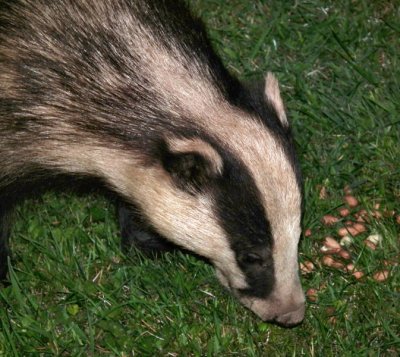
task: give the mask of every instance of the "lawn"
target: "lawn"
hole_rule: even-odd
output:
[[[313,263],[314,269],[302,275],[303,289],[309,293],[306,316],[302,326],[286,329],[263,322],[242,306],[218,284],[211,267],[197,258],[177,252],[151,261],[137,253],[127,257],[120,249],[114,204],[102,196],[92,195],[81,197],[49,193],[35,200],[29,200],[18,208],[12,238],[13,259],[10,263],[10,286],[0,288],[0,356],[345,356],[399,356],[400,349],[400,221],[400,163],[400,1],[354,0],[350,1],[192,0],[192,8],[205,19],[214,44],[230,71],[243,79],[259,79],[268,71],[274,72],[281,83],[282,94],[292,123],[304,175],[306,199],[304,230],[309,229],[312,234],[302,238],[299,248],[300,261]],[[321,249],[325,237],[330,236],[339,241],[338,229],[362,217],[366,231],[356,235],[345,249],[350,255],[350,259],[341,258],[335,253],[328,256],[338,264],[331,265]],[[347,184],[358,201],[355,207],[348,207],[344,198]],[[339,220],[330,226],[322,222],[325,215],[335,216]],[[373,247],[364,243],[372,233],[380,238]],[[345,266],[351,263],[364,276],[357,278]],[[343,218],[338,211],[347,206],[351,213]],[[377,281],[379,271],[384,281]]]

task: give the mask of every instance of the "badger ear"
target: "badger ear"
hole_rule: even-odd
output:
[[[172,178],[175,184],[180,188],[186,191],[192,192],[197,192],[204,188],[210,180],[222,174],[223,166],[223,160],[215,148],[210,144],[205,141],[198,138],[173,138],[166,140],[166,146],[162,156],[162,165]]]
[[[268,71],[265,81],[265,91],[264,89],[265,98],[270,106],[271,106],[276,113],[281,123],[285,128],[289,128],[289,123],[287,119],[282,99],[281,99],[278,81],[272,73]]]

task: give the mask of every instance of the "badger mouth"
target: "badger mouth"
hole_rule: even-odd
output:
[[[263,299],[245,296],[240,293],[233,291],[241,303],[252,311],[264,321],[274,323],[283,327],[294,327],[298,325],[303,321],[305,313],[305,301],[296,302],[291,299],[286,300],[278,299],[273,296],[267,299]]]
[[[305,313],[305,298],[302,292],[295,294],[281,294],[274,292],[266,298],[262,298],[251,296],[248,289],[232,287],[227,276],[219,269],[216,269],[216,275],[219,281],[227,290],[231,291],[236,298],[246,307],[256,314],[260,318],[264,321],[274,323],[283,327],[294,327],[298,325],[303,321]]]

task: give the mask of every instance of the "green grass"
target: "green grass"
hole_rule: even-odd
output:
[[[217,283],[211,267],[196,258],[179,253],[166,255],[158,260],[128,257],[120,251],[114,206],[101,196],[90,196],[82,198],[48,194],[37,200],[28,201],[18,210],[12,238],[13,258],[10,268],[11,285],[0,290],[0,356],[351,356],[396,356],[400,354],[400,268],[392,263],[389,267],[389,277],[383,284],[373,280],[373,273],[385,269],[384,260],[400,261],[400,227],[392,216],[373,220],[366,232],[356,237],[350,251],[355,267],[364,272],[365,278],[357,280],[344,271],[327,267],[321,263],[320,244],[326,235],[337,237],[336,231],[343,223],[328,228],[321,223],[321,217],[327,214],[337,215],[337,209],[343,205],[343,187],[349,183],[361,206],[371,213],[378,199],[382,210],[396,210],[400,215],[400,40],[399,1],[323,1],[317,0],[301,1],[193,0],[193,6],[205,19],[216,47],[230,70],[244,79],[260,78],[268,70],[273,71],[280,80],[287,109],[292,121],[304,174],[307,199],[304,226],[314,233],[300,242],[300,259],[313,261],[317,269],[302,278],[304,289],[319,289],[317,301],[309,301],[304,324],[291,330],[264,323],[243,307]],[[374,251],[362,242],[371,233],[380,233],[384,238]],[[328,196],[323,200],[319,198],[321,187],[325,187]]]

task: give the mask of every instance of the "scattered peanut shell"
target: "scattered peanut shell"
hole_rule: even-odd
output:
[[[327,196],[326,189],[324,186],[322,186],[320,191],[319,198],[322,200],[326,199]]]
[[[394,256],[394,258],[391,258],[383,261],[383,266],[387,267],[394,266],[398,266],[399,262],[398,263],[398,258],[397,260]]]
[[[350,208],[351,206],[352,208],[358,206],[358,200],[353,196],[346,196],[344,197],[346,201]]]
[[[378,211],[372,211],[371,214],[374,218],[379,219],[383,218],[382,217],[382,213]]]
[[[346,185],[343,189],[343,190],[346,196],[347,195],[351,195],[352,191],[349,185]]]
[[[373,235],[369,235],[366,240],[370,242],[375,245],[379,244],[382,240],[382,236],[379,234],[371,234]]]
[[[373,277],[373,278],[379,282],[383,282],[384,281],[388,278],[389,274],[389,271],[387,270],[382,270],[384,271],[379,271],[374,274]]]
[[[310,261],[305,261],[304,263],[309,269],[313,270],[315,268],[314,264]]]
[[[340,241],[340,245],[343,246],[348,246],[353,243],[353,239],[347,235],[343,237]]]
[[[359,216],[356,221],[360,223],[370,223],[371,220],[370,217],[366,216]]]
[[[352,227],[353,228],[359,232],[360,233],[364,232],[366,230],[365,226],[361,223],[357,222],[358,223],[354,223]]]
[[[338,253],[338,255],[344,259],[348,260],[351,259],[350,253],[347,251],[343,249],[340,249]]]
[[[376,248],[375,245],[371,242],[367,240],[362,241],[370,248],[373,250],[377,249]]]
[[[312,262],[308,261],[304,261],[304,263],[300,263],[300,267],[302,275],[303,274],[308,274],[312,272],[315,268],[314,264]]]
[[[350,235],[355,236],[359,234],[360,232],[359,230],[354,227],[351,227],[347,228]]]
[[[311,301],[316,301],[317,297],[317,290],[315,288],[311,288],[307,290],[306,294],[307,298]]]
[[[328,320],[329,323],[334,324],[336,323],[336,316],[330,316]]]
[[[325,238],[323,242],[323,247],[325,247],[329,250],[335,251],[335,252],[340,250],[341,248],[340,244],[333,238],[331,237],[325,237]]]
[[[356,217],[363,216],[367,215],[367,211],[364,209],[361,210],[357,213],[355,215]]]
[[[326,215],[322,217],[323,223],[326,225],[332,225],[338,222],[339,220],[338,218],[331,215]]]
[[[338,230],[338,234],[340,237],[344,237],[350,234],[351,236],[355,236],[361,232],[359,231],[353,227],[343,227]]]
[[[360,271],[356,271],[358,270],[354,271],[352,275],[357,279],[362,279],[360,278],[364,277],[364,273]]]
[[[397,225],[398,223],[400,226],[400,216],[399,214],[396,218]]]
[[[331,255],[325,255],[322,260],[323,264],[330,267],[334,268],[339,269],[343,268],[344,266],[342,263],[335,261]]]
[[[394,217],[394,216],[396,212],[393,210],[385,210],[384,212],[384,216],[389,217]]]
[[[348,208],[344,207],[340,209],[339,210],[339,214],[343,217],[345,217],[349,215],[350,214],[350,210]]]
[[[323,264],[330,266],[331,266],[334,261],[333,257],[330,255],[325,255],[322,260]]]
[[[327,307],[325,311],[327,315],[328,315],[330,316],[335,314],[335,309],[331,307]]]
[[[307,237],[311,236],[312,235],[312,231],[310,229],[306,229],[304,233],[304,236]]]
[[[366,229],[364,225],[360,223],[356,222],[358,223],[354,223],[352,226],[348,227],[343,227],[338,230],[338,232],[339,236],[343,237],[349,234],[352,236],[355,236],[365,231]]]
[[[356,269],[355,268],[354,264],[350,263],[346,265],[346,269],[348,272],[352,272]]]

